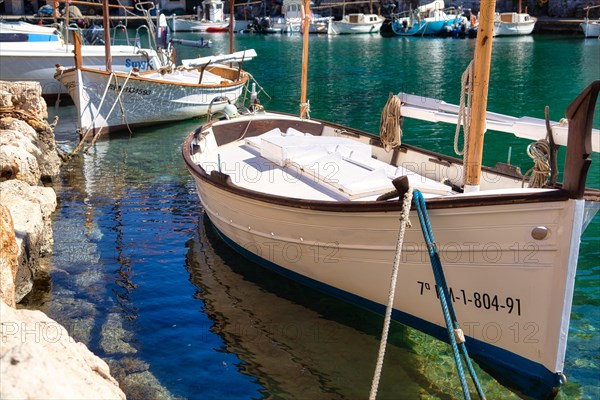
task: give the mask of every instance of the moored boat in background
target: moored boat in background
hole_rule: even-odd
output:
[[[346,14],[342,19],[337,21],[335,20],[331,21],[329,33],[332,34],[355,34],[378,33],[385,19],[384,17],[374,14],[353,13],[351,14]]]
[[[0,22],[0,56],[2,60],[0,64],[0,79],[10,81],[40,81],[43,95],[48,98],[56,97],[60,93],[66,93],[66,88],[54,79],[56,65],[73,66],[73,45],[65,43],[64,39],[57,29],[39,26],[22,22],[16,24]],[[136,39],[135,45],[111,45],[114,71],[129,71],[134,68],[143,71],[155,69],[168,65],[168,55],[164,53],[164,49],[157,51],[149,42],[148,47],[140,47]],[[82,64],[89,68],[102,69],[105,65],[105,53],[104,46],[86,44],[81,46]]]
[[[424,36],[439,35],[444,28],[460,24],[464,22],[464,18],[461,13],[448,14],[444,9],[445,5],[443,0],[436,0],[430,3],[422,5],[413,11],[409,11],[392,15],[391,28],[395,35],[402,36]]]
[[[170,20],[173,32],[191,31],[194,32],[226,32],[229,30],[230,22],[229,20],[231,16],[225,16],[223,8],[224,4],[222,0],[204,0],[200,6],[196,7],[196,15],[192,16],[180,16],[173,14]]]
[[[505,13],[496,13],[494,23],[494,36],[509,36],[528,35],[532,33],[536,23],[537,19],[526,13],[507,12]]]
[[[586,16],[583,23],[580,24],[582,30],[585,37],[595,37],[600,39],[600,18],[596,20],[589,19],[589,13],[591,9],[600,8],[600,5],[596,5],[594,6],[589,6],[583,9],[586,11]]]

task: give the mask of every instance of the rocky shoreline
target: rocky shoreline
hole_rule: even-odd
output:
[[[40,311],[18,310],[15,306],[32,290],[35,279],[48,279],[48,258],[53,249],[52,214],[58,205],[55,191],[48,185],[59,175],[61,162],[54,138],[53,126],[47,122],[47,107],[41,95],[41,86],[35,82],[0,82],[0,331],[2,338],[0,342],[0,398],[65,398],[124,399],[125,395],[111,375],[107,364],[89,351],[84,344],[76,342],[63,327]]]

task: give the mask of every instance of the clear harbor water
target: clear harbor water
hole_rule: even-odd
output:
[[[66,163],[56,189],[61,201],[54,222],[55,244],[50,284],[42,285],[28,300],[28,306],[42,308],[111,365],[111,370],[130,399],[186,398],[191,399],[367,399],[379,346],[382,318],[308,289],[270,273],[236,255],[217,238],[203,215],[193,183],[180,157],[183,138],[203,121],[195,120],[138,130],[99,141],[88,154]],[[390,93],[404,91],[458,103],[461,74],[473,56],[474,40],[395,38],[360,36],[310,36],[309,96],[312,116],[377,133],[382,109]],[[534,36],[494,39],[488,110],[512,115],[542,117],[547,104],[553,121],[561,119],[568,104],[594,79],[600,79],[600,41],[576,37]],[[568,382],[558,398],[600,399],[600,217],[595,217],[582,238],[565,370]],[[393,325],[379,392],[382,399],[449,399],[463,396],[448,345],[398,324]],[[301,36],[236,35],[235,49],[255,48],[259,56],[244,65],[269,95],[259,96],[267,109],[295,113],[299,110]],[[403,141],[453,155],[454,127],[405,121]],[[484,162],[489,165],[508,160],[507,146],[512,146],[511,162],[528,171],[532,163],[525,154],[526,142],[506,134],[490,132],[486,135]],[[58,141],[71,149],[76,143],[73,106],[59,108]],[[518,398],[479,369],[478,373],[489,399]],[[228,52],[228,35],[210,35],[214,48],[200,50],[201,55]],[[600,158],[594,155],[587,186],[600,187]],[[198,57],[197,49],[178,48],[178,58]],[[178,33],[178,37],[189,39],[200,36]],[[600,127],[598,111],[594,126]]]

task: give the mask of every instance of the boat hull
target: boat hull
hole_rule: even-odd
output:
[[[66,67],[72,67],[74,63],[73,46],[54,46],[50,49],[46,43],[45,49],[40,48],[30,49],[23,45],[19,49],[4,43],[0,47],[0,53],[2,60],[0,64],[0,80],[13,81],[39,81],[42,88],[42,94],[47,97],[55,96],[61,93],[67,93],[66,88],[54,78],[57,64]],[[144,71],[160,67],[160,61],[155,51],[147,51],[148,56],[141,53],[139,48],[131,46],[112,46],[112,66],[115,71],[126,72],[134,68]],[[104,46],[82,46],[82,57],[84,66],[96,69],[105,69]]]
[[[452,25],[461,22],[461,18],[459,16],[458,18],[445,20],[433,20],[429,21],[426,19],[414,24],[411,26],[403,26],[401,20],[396,20],[392,21],[391,28],[395,35],[400,36],[428,36],[439,35],[446,26]]]
[[[348,22],[344,20],[338,21],[331,21],[329,31],[328,33],[333,34],[358,34],[379,33],[384,20],[381,16],[377,21],[369,22]]]
[[[210,106],[212,112],[221,111],[229,102],[236,103],[243,91],[247,78],[225,85],[196,85],[166,82],[125,74],[109,74],[103,71],[71,69],[57,73],[57,77],[67,88],[78,110],[80,128],[82,133],[89,131],[95,133],[102,129],[107,132],[125,129],[127,126],[132,127],[174,121],[184,120],[207,115]],[[229,100],[214,100],[218,98],[225,98]]]
[[[202,21],[193,19],[173,18],[172,21],[173,32],[194,32],[227,32],[229,29],[229,19],[227,18],[226,20],[218,22],[206,21]],[[234,31],[235,29],[235,20],[234,22]]]
[[[584,37],[591,37],[600,38],[600,21],[596,21],[598,22],[585,22],[580,25],[584,34]]]
[[[494,23],[494,36],[511,36],[528,35],[532,33],[535,26],[536,20],[531,20],[531,21],[515,23],[497,22]]]
[[[572,292],[575,272],[570,259],[577,256],[577,249],[561,249],[558,242],[578,233],[568,230],[542,248],[528,236],[534,225],[548,223],[558,232],[561,225],[569,225],[570,218],[581,218],[581,205],[574,201],[556,203],[507,206],[502,209],[481,207],[451,210],[434,210],[430,215],[456,312],[467,337],[468,352],[483,365],[502,365],[505,369],[499,379],[511,382],[521,379],[528,382],[527,393],[551,391],[559,386],[569,321],[568,311],[561,321],[549,318],[548,309],[570,310],[570,300],[553,292]],[[398,213],[368,213],[359,217],[354,213],[311,212],[290,207],[273,206],[232,195],[197,179],[197,188],[203,208],[225,241],[238,252],[268,268],[330,294],[381,313],[385,310],[398,229]],[[447,339],[440,305],[435,293],[435,282],[419,226],[415,226],[406,233],[392,318],[443,340]],[[550,326],[560,324],[564,336],[552,336]],[[486,215],[492,222],[482,227],[480,215]],[[411,221],[418,221],[416,214],[411,214]],[[556,353],[546,352],[548,348],[557,349]]]

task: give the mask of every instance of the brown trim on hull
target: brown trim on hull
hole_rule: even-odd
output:
[[[249,121],[244,121],[229,123],[221,125],[213,125],[212,127],[216,141],[219,146],[238,140],[240,136],[240,132],[244,132],[244,137],[252,137],[257,136],[269,130],[277,128],[284,131],[291,127],[300,131],[309,133],[313,135],[320,136],[324,127],[320,124],[311,123],[306,121],[301,121],[277,120],[274,124],[274,120],[268,120],[254,119]],[[205,129],[206,125],[199,127],[198,132]]]
[[[136,74],[130,74],[127,72],[120,72],[112,71],[118,78],[138,81],[143,82],[150,82],[154,84],[183,86],[186,87],[191,87],[220,88],[237,86],[245,84],[249,79],[249,74],[243,70],[238,81],[234,78],[224,78],[232,80],[229,82],[218,84],[205,84],[180,82],[176,82],[165,80],[165,81],[143,77],[146,75],[155,73],[155,71],[140,72]],[[237,77],[237,69],[232,70],[227,67],[207,67],[206,71],[214,73],[218,75],[222,74],[227,75],[235,72],[235,76]],[[83,67],[79,69],[83,72],[87,72],[108,76],[112,73],[102,70],[98,70]],[[76,71],[76,68],[71,68],[69,69],[65,69],[62,73],[62,75]],[[196,68],[190,69],[187,70],[200,69],[200,67]]]
[[[402,210],[402,203],[393,201],[324,201],[296,199],[262,193],[234,185],[226,174],[208,175],[192,161],[189,151],[192,140],[203,131],[212,128],[216,141],[219,146],[238,140],[248,125],[249,120],[236,122],[230,121],[221,125],[216,125],[218,121],[212,121],[203,125],[185,139],[183,146],[183,156],[188,168],[194,177],[227,191],[240,196],[282,206],[324,211],[343,212],[389,212]],[[558,201],[565,201],[574,196],[568,191],[563,189],[561,184],[556,184],[553,191],[530,193],[519,193],[503,195],[481,195],[466,197],[454,197],[450,196],[429,199],[426,206],[430,209],[437,209],[500,205],[509,204],[540,203]],[[307,120],[263,119],[250,120],[250,124],[244,136],[249,137],[256,136],[276,127],[283,131],[290,127],[317,135],[321,134],[325,126],[358,137],[367,137],[373,146],[380,142],[380,138],[372,134],[340,125],[316,119]],[[462,160],[409,145],[403,144],[398,152],[414,151],[427,156],[437,163],[462,165]],[[481,171],[512,179],[521,180],[523,175],[498,170],[484,166]],[[600,190],[588,188],[583,191],[583,199],[591,201],[600,201]],[[272,112],[271,114],[296,118],[298,117],[289,114]]]
[[[597,80],[588,86],[567,108],[566,115],[569,121],[567,148],[564,176],[564,189],[567,190],[572,198],[582,198],[584,195],[587,173],[591,163],[590,155],[592,152],[592,128],[595,106],[600,88],[600,80]]]

